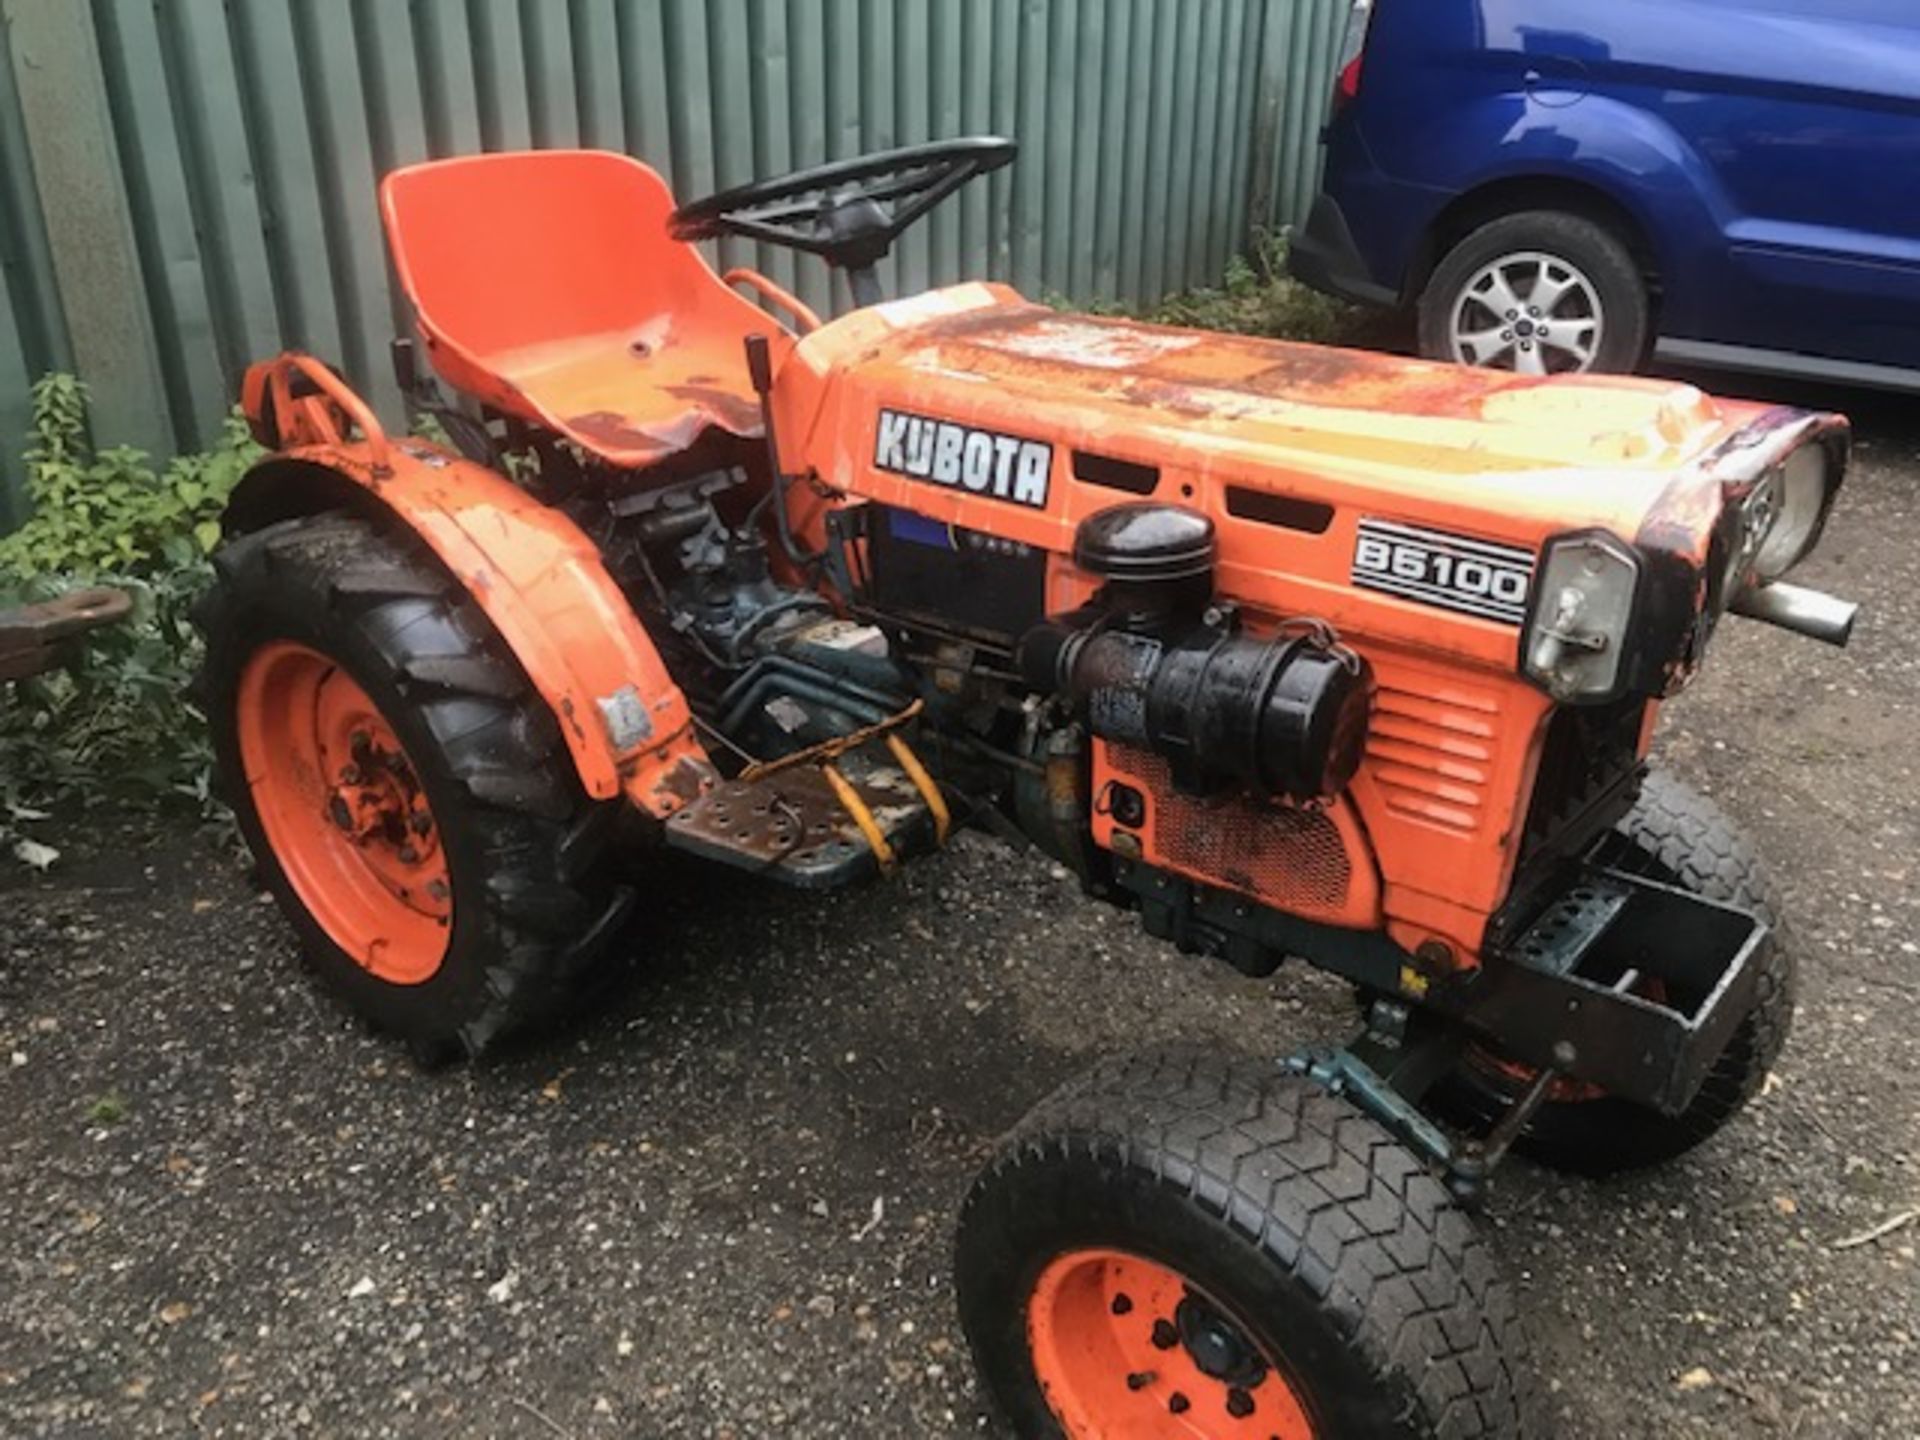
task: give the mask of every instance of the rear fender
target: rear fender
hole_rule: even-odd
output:
[[[374,423],[366,440],[315,436],[256,465],[233,491],[225,522],[229,533],[245,533],[276,521],[341,506],[383,512],[418,535],[483,610],[559,723],[587,794],[605,800],[623,793],[642,810],[664,819],[714,784],[714,769],[694,734],[688,702],[588,537],[565,515],[533,499],[499,474],[422,440],[386,438]]]

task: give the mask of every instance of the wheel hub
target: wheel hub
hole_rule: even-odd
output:
[[[1267,1366],[1254,1345],[1228,1318],[1203,1297],[1189,1290],[1176,1307],[1174,1320],[1182,1343],[1199,1371],[1210,1378],[1250,1389],[1257,1387],[1266,1376]]]
[[[1313,1440],[1314,1430],[1298,1395],[1245,1325],[1226,1308],[1166,1265],[1121,1251],[1088,1248],[1059,1256],[1043,1270],[1028,1304],[1028,1335],[1036,1376],[1068,1437],[1162,1434],[1196,1440]]]
[[[338,947],[378,977],[399,984],[419,983],[436,973],[444,957],[451,926],[452,898],[448,866],[425,787],[395,732],[365,689],[332,659],[306,645],[280,640],[260,647],[244,667],[236,702],[238,739],[251,799],[275,860],[308,913]]]

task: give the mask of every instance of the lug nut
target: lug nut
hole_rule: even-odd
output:
[[[419,852],[412,844],[406,844],[399,849],[399,858],[405,863],[412,864],[419,860]]]
[[[1111,1313],[1117,1316],[1123,1316],[1131,1312],[1133,1308],[1133,1303],[1130,1296],[1123,1292],[1115,1294],[1111,1303]]]
[[[1178,1331],[1170,1321],[1163,1318],[1155,1320],[1151,1336],[1151,1342],[1157,1349],[1170,1350],[1179,1343]]]
[[[1129,1373],[1126,1378],[1127,1387],[1132,1391],[1138,1391],[1152,1383],[1155,1378],[1155,1372],[1144,1371]]]
[[[332,822],[341,830],[350,830],[352,826],[352,818],[350,809],[342,796],[335,794],[329,798],[328,812]]]
[[[1182,1392],[1174,1392],[1168,1399],[1168,1408],[1170,1412],[1177,1415],[1186,1412],[1190,1407],[1190,1401]]]
[[[426,888],[429,896],[436,901],[444,901],[449,898],[450,892],[446,882],[437,879],[429,882]]]
[[[1245,1389],[1238,1387],[1231,1387],[1225,1404],[1229,1414],[1236,1418],[1244,1418],[1254,1413],[1255,1405],[1253,1398]]]
[[[421,836],[425,836],[431,831],[433,822],[430,814],[424,811],[412,812],[409,823],[414,833]]]

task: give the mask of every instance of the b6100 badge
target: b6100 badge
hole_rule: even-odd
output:
[[[1516,626],[1524,619],[1534,564],[1533,552],[1443,532],[1374,519],[1362,519],[1359,526],[1351,574],[1354,584]]]

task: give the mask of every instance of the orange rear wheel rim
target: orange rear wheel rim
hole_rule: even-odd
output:
[[[236,702],[237,738],[247,786],[271,851],[302,905],[338,947],[374,976],[396,984],[419,984],[436,974],[446,955],[452,917],[451,881],[438,825],[414,765],[391,726],[366,691],[335,661],[303,643],[276,640],[251,654],[242,672]]]
[[[1190,1440],[1313,1440],[1314,1430],[1298,1394],[1269,1353],[1235,1315],[1168,1266],[1118,1249],[1086,1248],[1061,1254],[1041,1272],[1028,1302],[1027,1333],[1036,1374],[1057,1419],[1072,1440],[1124,1440],[1148,1436],[1186,1437]]]

